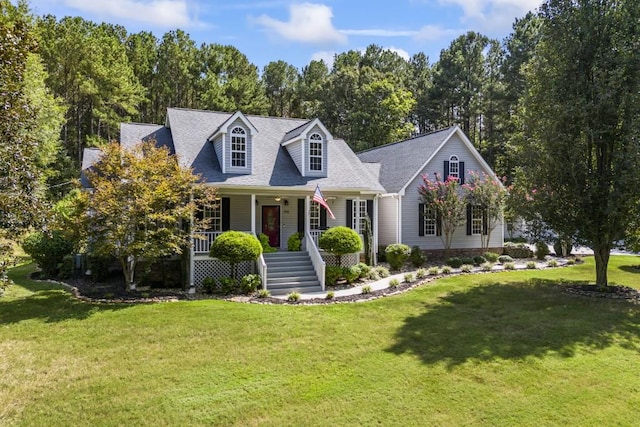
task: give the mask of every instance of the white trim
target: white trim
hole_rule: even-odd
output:
[[[252,192],[251,197],[251,220],[252,218],[251,225],[251,233],[257,236],[256,231],[256,194]]]
[[[222,155],[222,159],[219,159],[219,163],[221,164],[221,169],[223,174],[227,173],[226,172],[226,144],[225,142],[226,132],[222,132],[221,134],[220,132],[222,148],[221,149]]]
[[[402,196],[400,195],[399,194],[398,199],[397,209],[398,217],[396,233],[396,243],[401,243],[402,241]]]
[[[240,111],[238,111],[229,118],[212,134],[207,138],[208,141],[212,141],[221,134],[228,133],[229,127],[234,122],[239,119],[246,125],[249,130],[250,135],[253,136],[258,133],[257,129],[256,129],[245,115]]]
[[[307,124],[305,130],[299,135],[280,144],[284,147],[288,145],[297,141],[303,141],[307,139],[307,134],[317,125],[320,129],[325,135],[325,142],[327,142],[334,139],[332,135],[322,123],[318,118],[316,118]]]
[[[305,153],[305,146],[304,139],[301,143],[301,147],[302,165],[302,169],[300,172],[302,177],[306,177],[306,173],[304,172],[308,169],[307,166],[308,162]]]

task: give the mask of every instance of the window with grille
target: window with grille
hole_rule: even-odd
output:
[[[473,205],[471,209],[472,209],[471,214],[471,229],[472,235],[482,235],[483,231],[483,211],[481,207]]]
[[[352,228],[356,231],[361,234],[364,232],[364,226],[366,218],[367,212],[367,204],[366,200],[353,200],[353,213]]]
[[[217,232],[222,231],[222,214],[221,203],[219,202],[212,207],[207,207],[206,205],[203,209],[203,214],[204,218],[208,220],[208,231],[212,231]]]
[[[459,166],[459,160],[457,156],[456,155],[452,155],[449,160],[449,176],[455,178],[459,179],[460,175]],[[446,179],[449,177],[444,178]]]
[[[434,209],[425,206],[424,211],[424,236],[435,236],[437,233],[436,217],[436,213]]]
[[[309,151],[309,169],[312,171],[322,171],[322,160],[323,140],[321,135],[315,133],[310,136]]]
[[[246,167],[246,133],[244,129],[240,127],[235,127],[231,132],[231,166],[238,167]]]
[[[312,202],[310,206],[310,211],[309,216],[310,214],[309,222],[310,220],[310,229],[313,230],[319,230],[320,228],[320,206],[317,202]]]

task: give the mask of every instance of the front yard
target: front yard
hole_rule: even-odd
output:
[[[640,416],[640,306],[623,301],[585,298],[566,294],[555,285],[561,280],[588,281],[595,275],[592,257],[584,264],[567,268],[456,276],[442,279],[404,294],[363,303],[322,306],[282,306],[236,303],[214,300],[132,305],[91,304],[78,301],[57,286],[34,282],[24,278],[34,266],[21,266],[10,272],[16,282],[0,300],[0,424],[37,426],[126,425],[542,425],[634,425]],[[611,259],[610,282],[640,288],[640,257],[616,256]]]

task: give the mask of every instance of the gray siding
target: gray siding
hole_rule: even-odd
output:
[[[451,155],[457,155],[460,161],[465,163],[464,167],[465,181],[469,175],[469,170],[482,171],[481,166],[457,135],[454,134],[451,138],[414,180],[407,187],[405,193],[401,200],[402,206],[402,219],[401,242],[411,246],[416,245],[424,249],[442,249],[443,245],[439,236],[419,236],[419,217],[418,206],[420,202],[417,188],[422,182],[422,173],[433,179],[435,171],[442,176],[444,172],[444,161],[449,159]],[[466,236],[466,224],[462,224],[455,232],[452,243],[452,248],[468,249],[481,247],[481,236]],[[501,247],[503,243],[502,223],[501,221],[491,233],[490,247]]]
[[[245,231],[251,231],[251,196],[247,195],[230,195],[230,227],[232,230]]]
[[[223,166],[223,162],[224,162],[222,151],[223,147],[223,143],[222,136],[219,136],[214,140],[213,145],[214,149],[219,163],[222,169]]]
[[[227,127],[228,133],[225,134],[225,155],[226,173],[241,174],[252,174],[252,139],[249,127],[239,118]],[[236,126],[243,128],[246,133],[246,167],[231,167],[231,132]]]
[[[398,205],[398,199],[393,197],[383,197],[378,200],[378,245],[387,245],[397,243]]]
[[[291,158],[294,162],[301,175],[303,172],[303,167],[302,156],[303,158],[302,150],[303,146],[302,145],[302,141],[296,141],[286,146]]]

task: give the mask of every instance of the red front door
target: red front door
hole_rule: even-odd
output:
[[[269,242],[270,246],[278,248],[280,247],[280,206],[262,206],[262,232],[269,237]]]

